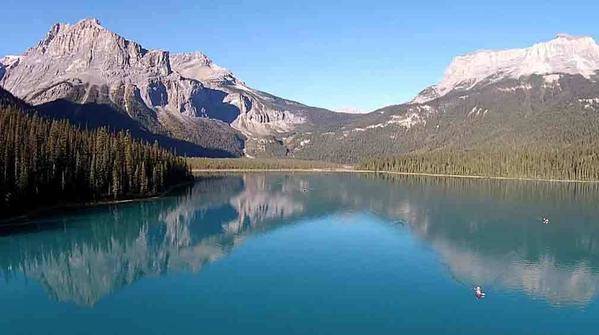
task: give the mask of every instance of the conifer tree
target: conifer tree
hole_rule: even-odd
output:
[[[0,216],[5,216],[37,206],[49,205],[65,202],[79,202],[153,195],[162,192],[170,186],[190,179],[191,175],[185,160],[160,147],[155,143],[150,145],[133,139],[130,134],[122,132],[114,134],[103,128],[92,131],[82,130],[71,125],[66,121],[46,120],[34,115],[26,114],[14,107],[0,107]]]

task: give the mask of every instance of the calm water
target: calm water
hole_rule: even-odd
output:
[[[0,334],[156,334],[177,333],[200,334],[392,334],[407,333],[436,334],[596,334],[599,327],[599,186],[589,185],[407,177],[395,178],[355,174],[251,174],[203,177],[193,186],[161,199],[74,211],[38,220],[33,227],[0,231]],[[483,285],[488,298],[478,301],[473,295],[472,286]],[[549,225],[540,224],[543,215],[552,219]]]

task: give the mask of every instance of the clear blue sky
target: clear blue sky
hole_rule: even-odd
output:
[[[42,38],[54,22],[75,22],[84,17],[96,17],[108,28],[149,48],[158,48],[176,52],[202,50],[218,64],[228,68],[252,87],[308,104],[334,109],[350,107],[367,111],[379,107],[408,100],[423,88],[439,80],[453,56],[480,49],[524,47],[536,42],[550,39],[558,32],[597,37],[599,33],[599,1],[511,1],[395,1],[391,0],[351,1],[338,0],[302,1],[269,0],[239,1],[218,0],[212,1],[144,0],[48,1],[2,0],[2,18],[0,22],[0,55],[21,53]]]

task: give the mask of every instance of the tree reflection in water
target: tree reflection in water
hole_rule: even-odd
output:
[[[8,281],[21,274],[40,283],[54,299],[91,307],[103,297],[128,285],[145,276],[162,276],[174,271],[200,271],[205,264],[224,257],[248,236],[293,223],[336,213],[372,212],[393,224],[401,221],[414,234],[432,246],[455,277],[461,281],[518,290],[555,304],[586,304],[595,296],[599,286],[598,268],[599,264],[599,210],[595,207],[599,194],[597,184],[569,184],[420,177],[396,177],[354,174],[303,174],[250,173],[235,175],[215,175],[202,177],[192,186],[164,198],[88,209],[56,215],[39,221],[25,231],[14,231],[0,238],[0,275]],[[551,218],[551,225],[539,224],[542,216]]]

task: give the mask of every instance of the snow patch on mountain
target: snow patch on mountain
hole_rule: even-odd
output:
[[[339,113],[357,114],[361,114],[365,113],[365,111],[361,109],[354,107],[344,107],[340,108],[334,110]]]
[[[425,124],[426,120],[421,117],[421,115],[416,113],[412,113],[406,117],[404,116],[400,116],[394,115],[391,120],[386,123],[389,124],[395,124],[407,128],[405,129],[409,129],[415,125],[420,124]]]
[[[300,141],[299,145],[302,147],[310,143],[312,141],[309,139],[305,139],[301,141]]]
[[[360,127],[352,129],[352,132],[363,132],[367,130],[379,128],[384,128],[393,125],[409,129],[414,126],[420,124],[426,124],[426,121],[423,115],[422,116],[418,108],[416,112],[412,112],[407,115],[392,115],[390,119],[384,122],[379,123],[371,125],[361,128]]]
[[[480,115],[484,116],[487,114],[488,110],[489,109],[482,109],[484,108],[479,106],[475,106],[468,112],[467,116],[469,117],[474,116],[480,116]]]
[[[519,85],[510,86],[504,87],[497,87],[497,89],[498,91],[511,93],[519,90],[523,90],[526,91],[532,89],[532,85],[530,84],[521,84]]]
[[[551,74],[543,76],[544,82],[547,84],[554,84],[558,83],[562,76],[563,75],[557,74]]]
[[[582,104],[584,109],[588,109],[595,110],[599,109],[599,98],[588,98],[584,99],[578,99],[579,103],[581,103]]]

